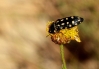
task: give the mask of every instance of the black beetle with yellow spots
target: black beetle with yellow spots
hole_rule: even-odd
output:
[[[71,17],[67,17],[60,19],[58,19],[52,23],[49,27],[49,28],[48,32],[52,34],[53,34],[60,31],[60,30],[64,29],[68,29],[74,27],[78,25],[82,22],[83,22],[84,19],[82,17],[76,16],[69,16]]]

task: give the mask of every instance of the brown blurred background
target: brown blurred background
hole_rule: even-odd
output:
[[[80,43],[75,42],[77,41],[73,41],[70,43],[65,45],[65,55],[67,66],[68,69],[99,69],[99,0],[1,0],[0,3],[0,69],[61,69],[62,65],[60,54],[60,52],[59,45],[53,43],[49,37],[47,39],[46,36],[46,25],[48,21],[52,21],[57,19],[59,18],[76,15],[84,18],[84,22],[83,23],[79,25],[79,32],[81,39],[82,42]]]

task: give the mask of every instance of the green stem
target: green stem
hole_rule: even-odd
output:
[[[60,46],[60,50],[62,61],[63,62],[62,69],[67,69],[66,66],[64,54],[64,47],[62,43]]]

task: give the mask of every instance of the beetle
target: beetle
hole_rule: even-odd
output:
[[[48,32],[52,34],[56,34],[54,33],[58,32],[63,29],[68,29],[74,27],[78,25],[85,20],[81,17],[77,16],[69,16],[71,17],[67,17],[59,19],[58,19],[52,23],[49,27],[49,28]]]

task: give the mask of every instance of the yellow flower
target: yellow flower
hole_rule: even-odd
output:
[[[53,22],[48,22],[47,29],[46,27],[48,36],[50,36],[52,41],[57,44],[64,44],[68,43],[72,40],[76,40],[77,42],[81,42],[78,32],[79,32],[77,26],[67,29],[63,29],[58,32],[57,32],[53,34],[48,32],[49,28],[52,23]]]

